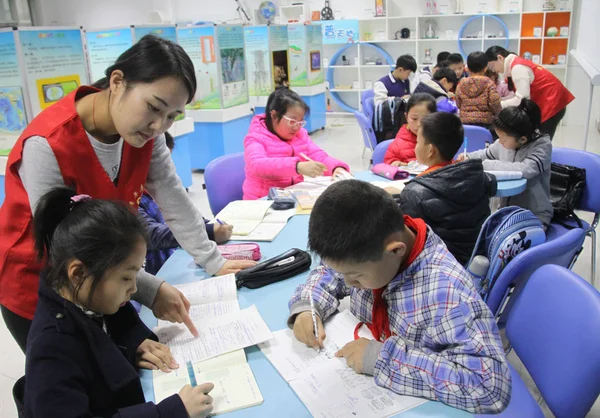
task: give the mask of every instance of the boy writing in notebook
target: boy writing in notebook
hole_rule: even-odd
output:
[[[320,256],[324,264],[312,272],[304,285],[299,286],[289,303],[290,313],[288,323],[299,341],[315,348],[322,346],[326,337],[322,323],[335,313],[342,298],[350,296],[350,311],[372,331],[373,339],[357,338],[358,328],[354,332],[355,338],[336,353],[356,372],[373,376],[376,384],[402,395],[423,397],[474,413],[498,413],[507,407],[511,392],[511,378],[494,317],[478,294],[469,275],[449,252],[439,237],[421,220],[404,216],[401,209],[387,192],[368,183],[355,180],[346,180],[332,185],[321,195],[312,211],[309,226],[309,248]],[[317,330],[316,337],[311,312],[311,298],[316,314]]]

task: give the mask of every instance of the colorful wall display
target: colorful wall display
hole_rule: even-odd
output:
[[[323,45],[322,30],[322,26],[317,24],[318,25],[307,25],[307,40],[308,64],[308,85],[311,86],[320,84],[324,82],[324,72],[322,66]]]
[[[194,101],[187,106],[188,109],[218,109],[222,107],[219,71],[216,57],[215,46],[215,27],[211,25],[203,26],[180,28],[177,30],[178,42],[190,57],[194,66],[198,85]]]
[[[250,96],[268,96],[273,90],[269,50],[269,27],[265,26],[251,26],[249,27],[244,27],[244,39],[248,69],[248,88]]]
[[[92,83],[104,77],[106,69],[113,64],[121,54],[133,45],[133,37],[131,27],[126,28],[86,32],[87,48],[90,66],[91,79]]]
[[[290,80],[290,85],[293,87],[303,87],[307,86],[308,80],[307,70],[308,64],[307,59],[307,34],[306,32],[307,26],[299,24],[288,25],[289,58],[290,62],[289,74]]]
[[[177,31],[175,26],[134,26],[134,41],[136,42],[140,40],[144,35],[151,34],[169,40],[173,42],[177,42]]]
[[[50,29],[19,29],[18,33],[27,84],[27,92],[30,97],[33,116],[37,114],[42,110],[55,103],[83,84],[88,84],[87,72],[82,41],[82,31],[78,28],[54,28]]]
[[[359,21],[355,19],[349,20],[338,20],[324,21],[322,22],[323,38],[323,44],[340,44],[353,43],[358,41],[359,29]]]
[[[217,31],[220,65],[222,81],[222,100],[223,108],[227,108],[243,104],[249,102],[248,91],[248,85],[246,81],[246,67],[244,45],[244,34],[242,26],[218,26]]]
[[[289,60],[288,51],[289,47],[288,38],[288,27],[285,25],[271,25],[269,28],[269,48],[271,59],[273,83],[274,87],[286,85],[289,86]]]
[[[25,106],[21,73],[20,73],[14,32],[12,28],[0,31],[0,156],[7,156],[27,124],[26,110]]]

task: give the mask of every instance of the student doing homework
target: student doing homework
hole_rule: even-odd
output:
[[[71,189],[57,188],[42,196],[36,206],[33,225],[37,255],[47,262],[40,283],[37,310],[31,326],[27,347],[24,395],[22,416],[29,418],[59,417],[64,418],[92,417],[171,418],[205,417],[212,411],[212,399],[208,394],[213,388],[213,384],[201,382],[195,387],[187,385],[158,404],[146,402],[137,369],[142,368],[167,372],[184,366],[177,363],[167,347],[157,342],[157,338],[142,322],[129,300],[136,291],[136,275],[145,260],[147,236],[145,225],[125,204],[112,201],[92,199],[86,195],[77,195]]]
[[[305,176],[312,177],[335,175],[338,170],[349,171],[349,166],[343,162],[330,156],[312,141],[304,127],[306,123],[304,119],[310,109],[298,94],[286,88],[277,88],[268,98],[265,114],[254,116],[249,131],[244,141],[245,172],[246,176],[243,186],[243,200],[254,200],[267,196],[270,188],[275,187],[284,188],[302,182]]]
[[[299,341],[315,348],[322,346],[327,336],[322,325],[338,310],[341,299],[350,296],[350,310],[361,322],[355,332],[355,341],[350,341],[337,352],[335,356],[346,359],[347,365],[357,373],[372,375],[376,384],[400,394],[432,399],[474,413],[498,413],[507,407],[511,392],[511,377],[494,317],[475,289],[470,276],[449,252],[443,242],[422,220],[404,216],[401,209],[385,190],[355,179],[333,184],[320,197],[312,212],[309,225],[309,246],[324,264],[313,271],[305,284],[299,286],[289,302],[290,312],[288,323]],[[371,331],[374,339],[356,338],[362,324]],[[311,310],[311,298],[316,312],[317,332],[316,336]]]

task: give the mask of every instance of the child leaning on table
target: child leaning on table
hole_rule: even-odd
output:
[[[345,358],[348,366],[360,373],[374,376],[375,383],[402,395],[423,397],[474,413],[498,413],[507,407],[511,392],[511,378],[494,317],[477,292],[469,275],[449,252],[439,237],[421,220],[404,216],[401,209],[387,192],[368,183],[354,180],[332,184],[320,197],[313,208],[309,225],[309,247],[326,263],[309,274],[306,284],[300,285],[289,303],[290,313],[288,323],[299,341],[313,347],[321,347],[326,337],[322,323],[335,313],[343,297],[350,296],[350,311],[371,330],[374,339],[359,338],[345,345],[335,356]],[[310,309],[311,296],[318,316],[318,341],[315,337]]]
[[[145,401],[137,368],[168,371],[179,367],[167,347],[157,342],[157,337],[143,324],[129,300],[136,291],[136,275],[144,262],[147,238],[145,224],[123,203],[92,199],[84,195],[76,195],[71,189],[59,188],[49,192],[40,199],[33,218],[36,251],[48,263],[41,277],[38,304],[29,334],[27,348],[24,399],[24,416],[28,418],[47,417],[76,418],[82,416],[171,418],[206,417],[212,409],[212,399],[208,394],[214,385],[207,383],[193,388],[187,384],[181,391],[157,404]]]

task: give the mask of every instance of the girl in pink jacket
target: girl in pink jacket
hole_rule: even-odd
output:
[[[343,162],[329,156],[310,139],[307,132],[303,127],[306,123],[304,117],[309,112],[309,108],[298,94],[286,88],[278,88],[270,96],[267,102],[265,114],[254,117],[244,142],[245,152],[245,170],[246,176],[243,186],[244,200],[253,200],[261,198],[267,195],[271,187],[284,188],[304,181],[304,176],[315,177],[324,175],[329,176],[339,170],[349,171],[348,165]]]

